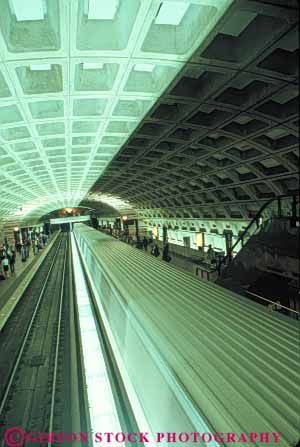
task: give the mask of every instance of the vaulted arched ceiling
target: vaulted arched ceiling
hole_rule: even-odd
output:
[[[164,91],[190,58],[199,48],[233,2],[233,0],[58,0],[1,0],[0,29],[0,218],[4,219],[16,216],[29,221],[59,207],[76,206],[85,195]]]
[[[92,188],[92,192],[110,193],[127,200],[145,217],[212,218],[247,218],[253,215],[268,198],[297,191],[299,187],[298,120],[299,111],[298,94],[299,47],[297,1],[266,0],[262,1],[236,1],[203,44],[153,107]]]

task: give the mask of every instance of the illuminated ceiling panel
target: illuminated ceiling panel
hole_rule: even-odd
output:
[[[226,11],[233,0],[188,0],[184,1],[130,0],[80,0],[72,2],[65,0],[1,0],[0,24],[0,218],[17,216],[31,221],[59,207],[77,206],[144,117]]]
[[[106,194],[102,194],[90,193],[86,196],[85,200],[92,204],[95,203],[102,203],[107,204],[118,210],[123,213],[130,213],[134,211],[131,205],[128,201],[124,200],[112,195]]]
[[[31,21],[44,20],[44,16],[46,12],[45,2],[42,0],[32,0],[29,2],[25,2],[22,0],[10,0],[9,3],[12,14],[16,16],[16,20],[20,22],[25,21]]]

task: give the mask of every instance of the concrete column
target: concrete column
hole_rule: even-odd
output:
[[[139,230],[138,223],[138,219],[135,219],[135,234],[138,242],[139,238]]]
[[[168,239],[168,229],[166,225],[163,225],[163,244],[165,245],[167,243]]]

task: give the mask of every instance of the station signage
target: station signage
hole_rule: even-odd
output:
[[[88,215],[84,216],[76,216],[72,217],[56,218],[50,219],[50,224],[55,224],[70,223],[81,222],[90,221],[90,216]]]

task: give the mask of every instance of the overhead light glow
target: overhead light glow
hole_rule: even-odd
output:
[[[11,10],[15,14],[17,21],[29,21],[44,20],[44,16],[46,12],[45,7],[46,6],[43,0],[26,0],[28,1],[20,0],[10,0]]]
[[[129,211],[133,211],[131,206],[128,202],[109,194],[93,193],[89,193],[85,198],[89,201],[95,201],[99,202],[99,201],[107,204],[120,211],[125,213]]]
[[[113,20],[115,16],[119,2],[118,0],[89,0],[88,17],[88,19],[93,20]]]
[[[189,7],[189,3],[183,2],[165,1],[161,3],[157,16],[156,15],[155,24],[164,25],[169,25],[178,26],[181,22],[183,18]]]
[[[85,70],[102,69],[104,65],[103,63],[83,63],[82,66],[83,64],[83,69]]]
[[[147,72],[152,72],[155,66],[150,64],[136,64],[134,67],[134,71]]]
[[[47,71],[51,70],[51,65],[49,64],[33,64],[35,65],[30,65],[30,70],[33,71]]]

